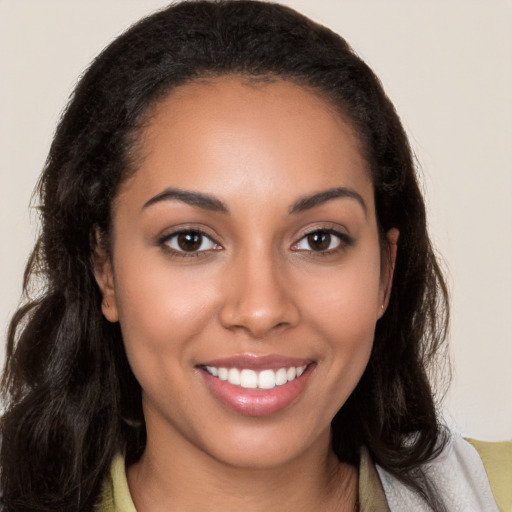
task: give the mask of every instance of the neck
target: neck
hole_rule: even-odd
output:
[[[335,512],[355,510],[357,498],[357,470],[353,467],[338,461],[330,446],[329,432],[306,452],[275,467],[263,468],[237,467],[218,460],[199,450],[194,450],[175,442],[171,444],[154,441],[148,429],[148,442],[145,452],[139,461],[128,468],[127,475],[131,494],[138,512],[206,510],[213,512],[221,511],[270,512],[288,510],[299,512],[310,512],[320,510]]]

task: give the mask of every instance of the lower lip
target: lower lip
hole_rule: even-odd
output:
[[[297,399],[304,389],[311,373],[314,365],[309,365],[301,376],[285,384],[268,390],[260,389],[248,389],[233,385],[228,382],[213,376],[204,369],[200,369],[202,375],[209,389],[219,401],[230,409],[240,414],[250,416],[267,416],[278,412],[288,407]]]

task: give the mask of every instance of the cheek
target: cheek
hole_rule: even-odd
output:
[[[341,267],[317,280],[316,286],[310,289],[307,296],[307,316],[306,320],[327,344],[324,362],[331,378],[333,396],[338,396],[338,405],[342,405],[357,384],[368,362],[372,348],[376,323],[380,309],[380,278],[378,252],[370,253],[356,265]]]
[[[129,360],[135,371],[138,364],[150,364],[151,359],[155,365],[172,364],[190,356],[190,341],[200,334],[214,317],[215,287],[205,285],[205,280],[201,273],[190,268],[178,272],[170,266],[159,264],[152,265],[149,260],[144,265],[135,267],[126,262],[116,265],[116,296],[119,312],[119,319]],[[166,359],[165,354],[173,355]]]
[[[310,284],[306,293],[308,310],[312,320],[316,319],[317,327],[326,330],[332,339],[338,337],[357,340],[360,336],[365,338],[368,333],[373,333],[380,308],[381,297],[379,252],[375,251],[369,251],[361,258],[359,254],[346,264],[334,269],[329,269],[323,273],[316,276],[316,282]]]
[[[212,304],[214,297],[209,289],[199,285],[199,276],[190,275],[185,279],[180,279],[168,271],[163,273],[155,271],[146,265],[145,270],[137,275],[127,269],[126,276],[119,275],[119,285],[117,291],[119,299],[119,318],[127,357],[131,368],[142,389],[146,401],[157,411],[176,410],[189,410],[193,406],[188,399],[187,385],[194,376],[194,368],[191,363],[196,355],[197,340],[201,338],[201,333],[209,329],[209,324],[212,320]]]

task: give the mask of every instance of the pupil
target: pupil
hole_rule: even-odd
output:
[[[178,236],[178,244],[181,250],[189,252],[194,251],[200,248],[202,241],[202,236],[200,233],[196,233],[190,232],[192,233],[183,233]]]
[[[315,251],[320,251],[328,249],[330,245],[331,239],[331,235],[326,232],[317,232],[312,234],[308,235],[308,242],[311,248]]]

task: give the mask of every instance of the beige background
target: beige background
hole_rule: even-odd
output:
[[[466,435],[492,440],[512,439],[512,15],[512,0],[289,0],[285,2],[342,34],[379,75],[407,127],[423,171],[433,238],[446,263],[453,300],[453,318],[450,338],[455,375],[443,409],[448,423]],[[78,76],[89,62],[109,41],[135,20],[168,2],[160,0],[0,0],[0,328],[3,333],[19,299],[23,268],[37,230],[36,215],[28,209],[31,192],[42,167],[57,119]]]

